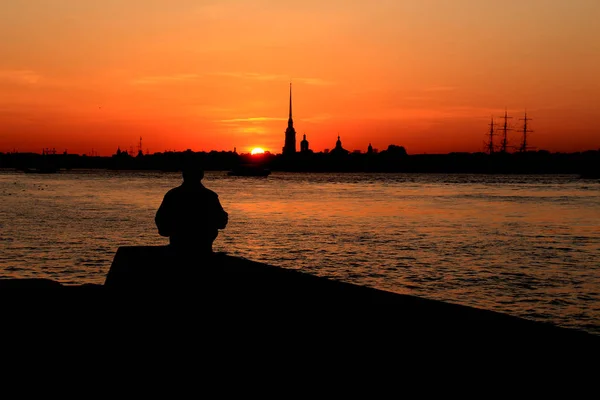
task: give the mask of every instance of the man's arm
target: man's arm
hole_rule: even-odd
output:
[[[218,230],[219,229],[224,229],[226,226],[228,222],[228,214],[223,208],[218,198],[218,196],[215,197],[216,205],[216,211],[214,216],[215,220],[215,224]]]
[[[162,202],[158,210],[155,217],[155,222],[158,229],[160,235],[167,237],[171,236],[172,230],[172,219],[171,212],[170,197],[167,193],[164,197]]]

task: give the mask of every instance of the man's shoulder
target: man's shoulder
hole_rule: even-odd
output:
[[[218,194],[212,190],[207,188],[203,186],[204,190],[209,194],[213,196],[218,197]]]
[[[205,187],[204,187],[203,191],[203,195],[207,197],[205,198],[212,199],[218,199],[218,194],[212,190]]]
[[[183,189],[182,186],[178,186],[171,189],[166,192],[165,196],[172,196],[177,194],[178,193],[182,192]]]

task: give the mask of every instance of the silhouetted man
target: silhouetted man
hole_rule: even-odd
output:
[[[169,237],[170,244],[175,249],[198,255],[207,255],[212,254],[212,245],[218,234],[218,230],[226,227],[228,220],[228,213],[224,211],[217,194],[200,183],[204,176],[204,171],[198,163],[190,162],[185,165],[182,171],[183,183],[179,186],[168,191],[165,196],[155,216],[155,220],[160,236]]]

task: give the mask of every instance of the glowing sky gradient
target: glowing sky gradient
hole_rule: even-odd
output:
[[[256,146],[280,154],[287,122],[289,81],[293,82],[295,123],[298,147],[304,133],[315,151],[333,148],[339,132],[345,149],[365,151],[369,143],[381,150],[392,144],[405,146],[409,154],[482,151],[490,117],[500,117],[507,107],[511,124],[519,129],[525,109],[531,119],[529,144],[539,149],[568,152],[600,148],[600,0],[277,0],[102,0],[22,0],[0,2],[0,151],[40,151],[45,147],[76,153],[114,154],[116,148],[135,149],[142,135],[144,151],[185,150],[234,150],[247,153]],[[511,131],[510,144],[517,146],[521,136]]]

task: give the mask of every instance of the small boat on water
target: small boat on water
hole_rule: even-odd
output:
[[[57,173],[59,169],[52,167],[42,167],[40,168],[25,168],[24,167],[23,172],[28,173],[42,174],[46,174]]]
[[[579,172],[579,177],[582,179],[600,179],[600,164],[598,163],[593,163],[595,164],[588,165],[583,167]]]
[[[579,174],[580,179],[600,179],[600,171],[585,171]]]
[[[269,169],[257,166],[247,165],[244,166],[240,166],[233,169],[226,174],[229,176],[246,176],[267,177],[271,172]]]

